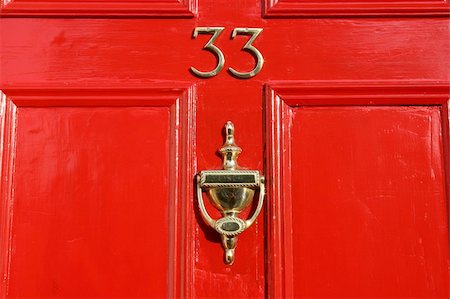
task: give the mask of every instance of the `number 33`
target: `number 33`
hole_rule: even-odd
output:
[[[214,54],[218,59],[216,67],[212,70],[207,72],[200,71],[193,67],[190,68],[193,73],[198,76],[204,78],[209,78],[215,76],[223,69],[225,61],[224,54],[219,48],[214,45],[214,43],[224,29],[224,27],[195,27],[193,34],[193,38],[196,38],[200,34],[211,34],[213,35],[204,47],[204,49]],[[256,65],[254,69],[248,72],[240,72],[230,67],[229,70],[234,76],[245,79],[253,77],[261,71],[264,63],[264,59],[261,53],[252,44],[263,30],[262,28],[234,28],[231,35],[231,39],[233,39],[238,35],[252,35],[242,49],[248,52],[254,56],[256,60]]]

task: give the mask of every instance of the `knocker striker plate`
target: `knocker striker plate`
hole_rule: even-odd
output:
[[[237,236],[254,223],[262,208],[265,192],[264,183],[264,179],[257,170],[240,170],[237,161],[237,157],[242,152],[241,148],[236,145],[234,139],[234,126],[230,121],[225,125],[226,137],[226,142],[220,150],[223,156],[223,170],[209,170],[201,171],[197,177],[197,194],[200,211],[204,220],[222,236],[222,244],[225,250],[225,262],[231,265],[234,261],[234,253],[237,241]],[[249,219],[245,220],[238,217],[239,213],[250,205],[257,190],[259,190],[259,199],[257,207],[254,213]],[[202,196],[202,192],[207,192],[210,203],[220,211],[223,217],[217,220],[212,219],[205,208]]]

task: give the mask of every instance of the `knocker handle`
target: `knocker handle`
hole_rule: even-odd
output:
[[[213,219],[208,213],[205,207],[202,196],[202,191],[200,179],[200,175],[197,175],[197,196],[199,208],[202,216],[206,223],[210,225],[210,226],[214,228],[215,226],[216,220]]]
[[[262,209],[264,200],[265,192],[265,180],[264,176],[261,176],[260,180],[259,191],[259,198],[258,202],[257,207],[254,213],[249,219],[245,221],[246,225],[246,228],[250,227],[253,224],[260,213]]]
[[[200,175],[197,175],[197,196],[199,208],[202,216],[205,222],[211,226],[212,228],[216,228],[217,219],[216,221],[210,216],[205,207],[202,195],[202,191]],[[259,198],[257,206],[255,211],[251,217],[245,221],[245,227],[242,229],[244,230],[251,226],[255,221],[262,209],[264,201],[265,191],[265,179],[263,176],[260,178],[259,189]]]

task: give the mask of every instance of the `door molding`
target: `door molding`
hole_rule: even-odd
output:
[[[363,16],[378,17],[389,17],[418,16],[422,17],[427,16],[448,16],[450,12],[449,4],[447,0],[435,1],[425,1],[421,2],[413,1],[394,1],[390,2],[362,1],[344,1],[340,2],[334,1],[317,1],[313,0],[309,1],[301,0],[292,1],[280,0],[265,0],[264,16],[281,18],[292,17],[340,17],[344,16],[359,17]]]
[[[113,17],[111,16],[134,17],[142,16],[147,17],[194,17],[197,13],[197,0],[143,1],[104,1],[100,2],[84,1],[69,1],[71,0],[53,2],[39,1],[15,0],[1,0],[0,16],[5,16],[96,16]]]
[[[175,83],[170,87],[140,87],[99,89],[89,88],[10,88],[4,89],[0,92],[1,132],[1,178],[0,183],[1,199],[0,210],[1,214],[0,249],[1,297],[6,295],[8,291],[9,268],[13,246],[12,226],[14,211],[14,188],[17,118],[17,114],[21,107],[155,107],[168,108],[170,115],[170,136],[169,187],[170,191],[169,202],[169,230],[168,287],[168,297],[190,297],[193,266],[192,254],[194,243],[193,235],[195,220],[193,214],[193,200],[193,190],[192,179],[197,170],[194,161],[196,123],[195,121],[196,89],[194,85],[190,86],[183,83]],[[148,134],[151,135],[151,127]]]
[[[387,106],[410,105],[434,105],[441,106],[444,157],[447,200],[450,193],[450,174],[449,115],[450,82],[418,81],[388,81],[384,82],[362,81],[273,81],[265,86],[265,119],[264,123],[266,143],[266,160],[265,171],[267,182],[267,210],[266,217],[267,279],[268,298],[290,298],[294,296],[293,289],[293,281],[288,277],[293,277],[293,257],[294,253],[290,230],[292,226],[291,207],[292,202],[290,166],[291,162],[291,131],[293,110],[303,106]],[[450,207],[446,214],[450,216]]]

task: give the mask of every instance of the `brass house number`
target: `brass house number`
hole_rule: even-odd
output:
[[[196,27],[193,32],[193,38],[196,38],[200,34],[210,34],[212,36],[203,49],[212,53],[217,57],[217,65],[212,71],[201,71],[193,67],[190,68],[195,75],[204,78],[209,78],[217,75],[223,69],[225,62],[225,58],[223,53],[214,43],[224,29],[224,27]],[[242,50],[250,53],[256,60],[256,65],[254,69],[248,72],[240,72],[231,67],[228,70],[235,76],[239,78],[246,79],[253,77],[260,72],[264,64],[264,59],[260,51],[252,45],[263,29],[261,28],[234,28],[231,35],[231,39],[233,39],[238,35],[247,35],[251,36],[247,43],[243,46]]]

